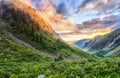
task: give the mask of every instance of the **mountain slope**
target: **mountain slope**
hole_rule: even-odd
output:
[[[35,22],[39,25],[38,29],[40,29],[44,31],[46,31],[52,34],[55,34],[54,30],[52,28],[49,23],[47,23],[35,9],[29,6],[23,2],[19,0],[11,0],[11,3],[12,7],[16,9],[17,10],[18,9],[23,11],[24,13],[29,15],[31,17],[26,17],[26,19],[30,19],[35,21],[33,22]],[[28,23],[30,23],[29,21]]]
[[[116,56],[120,54],[120,47],[119,49],[120,45],[120,29],[117,29],[112,32],[104,36],[100,36],[95,38],[96,39],[93,39],[86,43],[84,47],[82,48],[84,49],[91,52],[98,52],[98,54],[108,56]]]
[[[79,48],[83,48],[85,45],[89,40],[90,39],[85,39],[78,41],[73,44],[75,45]]]
[[[27,61],[28,62],[35,61],[39,62],[38,61],[40,62],[49,61],[51,60],[52,62],[52,59],[44,56],[42,55],[40,55],[30,48],[25,46],[26,45],[20,44],[10,37],[5,31],[6,27],[7,27],[5,23],[0,21],[0,61],[3,62],[7,61],[22,62]]]
[[[18,38],[30,44],[40,51],[50,53],[56,55],[60,55],[69,57],[73,57],[78,58],[76,57],[85,58],[94,58],[93,56],[81,50],[80,50],[77,48],[62,41],[61,39],[55,38],[56,36],[56,34],[52,33],[51,35],[51,32],[49,34],[49,29],[50,27],[50,32],[52,29],[51,30],[51,26],[48,25],[50,24],[47,24],[43,18],[41,22],[40,16],[38,16],[38,14],[34,9],[29,6],[24,4],[25,3],[18,4],[18,2],[20,3],[19,1],[15,0],[12,1],[16,1],[12,4],[9,5],[11,5],[10,9],[9,6],[5,5],[3,5],[3,13],[2,18],[8,23],[9,27],[7,30],[10,32],[11,32]],[[22,6],[25,6],[25,11],[23,10],[24,8],[21,9]],[[48,28],[46,32],[46,27]],[[44,22],[44,26],[43,24]],[[36,16],[37,14],[37,17]],[[36,20],[37,19],[37,22]]]
[[[40,55],[30,48],[22,44],[20,44],[10,37],[4,30],[6,30],[8,26],[3,22],[0,22],[0,78],[36,78],[39,76],[44,76],[48,78],[79,78],[77,77],[86,78],[94,78],[92,77],[100,78],[98,77],[103,78],[107,77],[114,78],[119,78],[120,76],[120,57],[108,58],[92,60],[93,59],[85,60],[75,60],[71,61],[71,60],[58,61],[54,61],[53,59],[46,57],[42,55]]]

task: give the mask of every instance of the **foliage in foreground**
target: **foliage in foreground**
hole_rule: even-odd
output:
[[[0,78],[10,78],[8,77],[13,78],[37,78],[40,74],[44,75],[48,78],[116,78],[120,77],[120,58],[110,58],[106,59],[94,61],[92,60],[74,61],[65,61],[55,62],[41,63],[41,64],[38,62],[18,62],[20,63],[16,62],[1,62],[0,65]]]

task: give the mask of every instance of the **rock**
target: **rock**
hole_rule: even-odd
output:
[[[3,56],[5,54],[1,53],[0,56]]]
[[[38,77],[39,78],[45,78],[45,76],[40,74]]]

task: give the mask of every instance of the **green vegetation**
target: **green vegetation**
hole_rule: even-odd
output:
[[[103,55],[105,56],[109,57],[108,56],[114,57],[112,56],[120,56],[120,46],[118,46],[113,48],[112,48],[106,52],[107,53]]]
[[[119,55],[120,47],[119,49],[120,41],[120,37],[119,39],[120,35],[120,29],[116,29],[118,30],[115,30],[108,34],[100,37],[96,37],[96,38],[91,40],[86,44],[84,48],[91,52],[93,52],[99,56],[103,56],[101,57],[106,56],[106,54],[109,54],[109,56],[115,56]]]
[[[95,59],[82,60],[74,61],[70,60],[66,61],[62,61],[61,56],[59,58],[61,59],[57,59],[57,61],[41,55],[37,54],[36,52],[29,48],[23,45],[17,43],[12,40],[4,31],[6,28],[2,21],[2,25],[0,22],[0,44],[0,78],[36,78],[41,74],[48,78],[119,78],[120,76],[120,57],[108,58],[93,60]],[[71,45],[70,47],[72,47]]]
[[[106,47],[106,45],[107,47],[109,43],[110,44],[114,39],[118,37],[120,33],[120,29],[118,29],[114,31],[109,34],[105,35],[104,37],[100,38],[97,40],[96,40],[94,45],[92,45],[91,50],[94,49],[92,50],[96,49],[94,50],[100,50]],[[114,46],[116,46],[120,45],[119,39],[117,43],[116,41],[116,45]]]
[[[119,78],[120,76],[120,58],[109,58],[107,59],[100,60],[94,61],[89,60],[81,61],[67,61],[51,62],[46,63],[32,62],[2,62],[0,64],[0,78],[37,78],[40,74],[44,75],[48,78]]]
[[[38,54],[33,50],[23,45],[17,43],[12,40],[4,31],[5,26],[3,27],[2,28],[0,23],[0,62],[5,61],[3,62],[7,61],[5,62],[12,62],[10,61],[17,62],[22,62],[26,61],[29,62],[34,61],[41,62],[48,61],[52,61],[52,59],[48,58]]]
[[[11,39],[8,35],[4,33],[3,29],[1,29],[0,32],[0,52],[0,78],[37,78],[40,74],[44,75],[48,78],[119,78],[120,76],[120,57],[110,58],[95,60],[89,59],[89,60],[71,61],[67,61],[57,60],[57,62],[52,59],[49,58],[41,55],[39,55],[31,49],[26,47],[23,45],[18,44]]]

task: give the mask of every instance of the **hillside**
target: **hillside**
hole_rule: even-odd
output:
[[[109,77],[112,78],[116,78],[120,77],[120,57],[109,58],[99,59],[92,59],[84,60],[86,59],[80,60],[63,60],[65,61],[59,60],[61,59],[55,60],[53,59],[35,52],[32,48],[27,47],[27,46],[20,43],[21,42],[17,42],[7,33],[6,32],[8,27],[5,22],[0,22],[0,59],[0,78],[36,78],[39,76],[44,76],[48,78],[74,78],[72,77],[77,78],[79,77],[84,78],[91,78],[95,77],[100,78],[105,78]],[[0,21],[2,21],[1,19]]]
[[[7,30],[12,33],[18,38],[30,44],[36,48],[37,49],[43,51],[41,52],[46,52],[52,54],[56,55],[54,56],[61,55],[65,58],[67,55],[67,57],[78,58],[93,58],[93,56],[81,50],[80,50],[77,48],[62,41],[61,39],[55,37],[57,36],[57,35],[53,33],[49,33],[49,29],[51,32],[51,26],[48,25],[50,24],[47,24],[43,18],[42,21],[38,18],[42,18],[39,16],[39,17],[35,15],[38,15],[36,11],[32,8],[30,6],[23,4],[25,3],[17,4],[15,4],[19,2],[17,2],[15,3],[9,5],[13,5],[9,8],[7,5],[3,5],[3,9],[4,9],[3,13],[2,18],[8,23],[9,27]],[[21,9],[21,5],[25,5],[25,6],[24,10],[26,7],[25,13],[23,9]],[[35,20],[33,19],[38,19],[39,21],[39,22]],[[45,28],[49,28],[47,30],[47,32]],[[16,1],[18,0],[14,0]],[[44,26],[43,24],[44,22]]]
[[[7,28],[7,27],[5,23],[0,21],[0,60],[1,62],[8,61],[20,62],[29,61],[27,62],[34,61],[39,61],[44,62],[46,59],[46,61],[50,59],[51,58],[46,57],[42,55],[40,55],[30,48],[24,45],[19,42],[16,41],[12,38],[11,37],[8,33],[7,34],[5,29]]]
[[[104,36],[97,36],[96,38],[92,39],[85,43],[84,47],[83,45],[83,49],[84,49],[91,52],[95,52],[96,54],[96,51],[98,55],[101,54],[99,55],[110,56],[116,56],[120,54],[120,47],[119,49],[120,45],[120,41],[119,43],[120,39],[120,29],[117,29],[112,32]]]
[[[25,14],[26,19],[22,20],[25,21],[28,23],[29,23],[31,22],[26,20],[28,19],[31,19],[32,22],[34,19],[34,23],[35,21],[38,25],[38,29],[49,32],[50,33],[56,35],[56,34],[52,28],[49,23],[47,23],[35,9],[29,6],[25,3],[19,0],[11,0],[11,5],[10,3],[11,7],[9,8],[15,8],[13,10],[15,10],[19,12],[19,11],[20,10],[24,13],[28,15],[27,17]],[[15,16],[14,14],[13,18]],[[19,9],[18,11],[17,9],[18,9]],[[9,6],[8,5],[8,7],[9,7]],[[14,12],[15,11],[13,11],[13,12]],[[8,13],[8,15],[9,15],[9,14]],[[30,17],[29,18],[29,16],[30,16]]]
[[[36,78],[39,76],[44,76],[48,78],[74,78],[72,77],[77,78],[79,77],[84,78],[91,78],[96,77],[103,78],[107,77],[114,78],[120,77],[120,57],[108,58],[100,59],[96,59],[76,60],[65,60],[63,61],[59,59],[60,60],[55,60],[51,58],[45,56],[35,52],[34,50],[28,47],[27,46],[15,41],[7,32],[6,34],[6,29],[7,27],[5,23],[4,22],[0,22],[0,59],[0,78]]]

